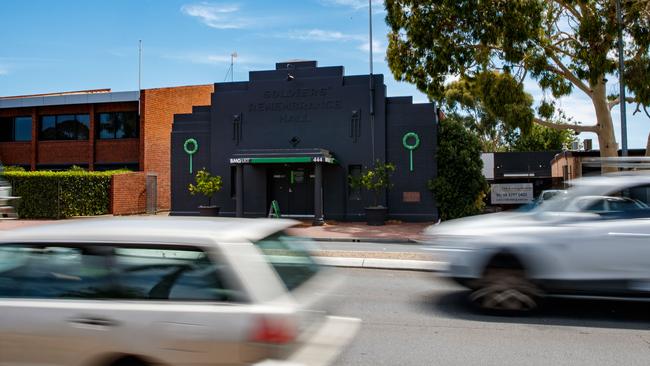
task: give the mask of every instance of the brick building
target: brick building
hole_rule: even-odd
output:
[[[145,173],[154,173],[157,177],[157,207],[161,210],[170,210],[170,137],[174,114],[191,113],[194,106],[209,105],[214,84],[205,85],[174,87],[125,92],[112,92],[108,89],[8,97],[0,97],[0,160],[5,165],[18,165],[30,170],[53,169],[68,169],[72,164],[92,170],[102,170],[125,168]]]

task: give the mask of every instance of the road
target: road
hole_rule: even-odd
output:
[[[360,269],[336,269],[348,279],[328,301],[328,310],[337,315],[360,317],[364,322],[356,339],[338,359],[336,365],[648,365],[650,361],[650,304],[633,303],[556,300],[535,315],[523,317],[505,317],[481,315],[473,311],[464,301],[463,289],[436,277],[433,273]]]

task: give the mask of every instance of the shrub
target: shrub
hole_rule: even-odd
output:
[[[20,218],[65,218],[75,216],[86,216],[108,214],[110,209],[110,191],[112,175],[123,171],[92,172],[78,171],[64,171],[60,172],[44,171],[26,172],[12,171],[4,173],[4,177],[11,183],[13,190],[13,195],[21,197],[17,205],[16,210]]]
[[[464,127],[461,122],[451,116],[440,122],[439,127],[437,160],[438,164],[438,174],[436,179],[429,182],[429,188],[434,192],[438,207],[441,220],[448,220],[481,213],[484,206],[484,199],[490,189],[482,173],[481,146],[478,137]]]

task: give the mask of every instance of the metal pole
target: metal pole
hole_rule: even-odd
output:
[[[374,124],[375,120],[374,111],[374,94],[373,71],[373,43],[372,20],[372,0],[368,0],[369,8],[369,66],[370,70],[369,81],[369,95],[370,99],[369,108],[370,125],[371,135],[372,161],[374,165],[376,159],[375,150],[375,141]]]
[[[138,69],[138,91],[141,95],[141,83],[142,55],[142,40],[139,40],[139,44]],[[138,115],[142,114],[141,113],[141,99],[139,96],[138,103]]]
[[[623,25],[621,4],[620,0],[616,0],[617,9],[618,31],[618,40],[619,62],[619,78],[620,94],[619,98],[620,102],[621,124],[622,156],[628,156],[627,135],[626,110],[625,84],[624,82],[624,54],[623,31]]]
[[[139,51],[138,70],[138,90],[141,90],[141,78],[142,58],[142,40],[139,40]]]

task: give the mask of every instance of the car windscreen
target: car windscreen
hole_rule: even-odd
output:
[[[309,250],[314,246],[313,242],[309,239],[293,236],[283,232],[279,232],[254,243],[262,252],[267,260],[274,268],[289,291],[298,287],[314,276],[320,269],[320,267],[309,254]]]

